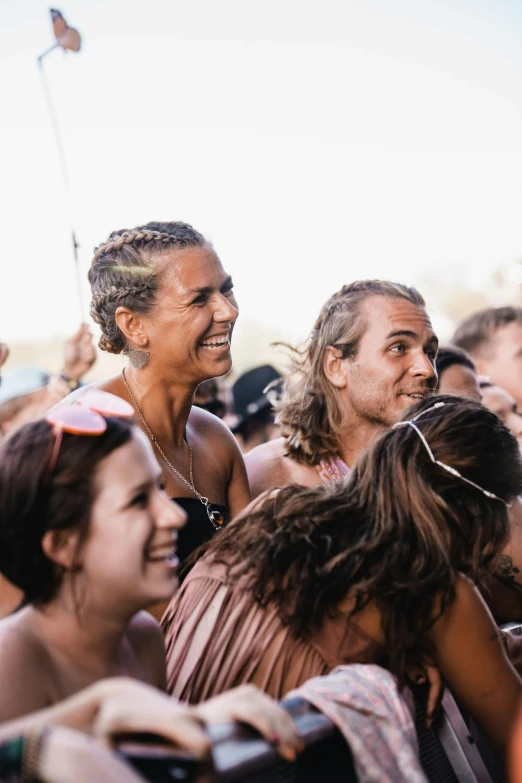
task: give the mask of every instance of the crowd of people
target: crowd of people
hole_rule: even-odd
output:
[[[231,279],[211,243],[187,223],[157,222],[112,233],[95,251],[89,273],[92,318],[100,330],[99,348],[129,359],[120,375],[90,385],[81,381],[96,359],[90,330],[85,324],[66,344],[63,368],[56,378],[32,366],[3,373],[0,390],[0,779],[138,781],[139,775],[98,742],[122,733],[152,732],[201,758],[210,752],[205,724],[227,720],[248,721],[290,761],[303,749],[299,736],[278,700],[316,678],[328,679],[341,666],[346,677],[362,664],[388,688],[391,673],[401,699],[411,682],[428,682],[427,721],[433,724],[445,683],[506,762],[522,699],[522,640],[498,628],[500,624],[522,618],[522,339],[522,309],[504,307],[473,314],[457,328],[450,345],[440,347],[420,292],[402,284],[378,280],[350,282],[326,301],[304,345],[290,349],[293,366],[283,379],[272,366],[255,367],[227,387],[222,379],[231,372],[233,331],[239,312]],[[0,363],[7,359],[7,348],[0,345]]]

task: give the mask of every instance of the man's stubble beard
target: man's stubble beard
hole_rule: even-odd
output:
[[[350,396],[351,407],[361,422],[364,422],[373,428],[383,430],[391,426],[397,421],[399,412],[398,410],[390,411],[390,397],[387,388],[383,385],[376,385],[363,381],[357,385],[357,393]]]

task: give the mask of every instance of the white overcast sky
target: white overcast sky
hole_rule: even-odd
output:
[[[380,276],[412,283],[423,272],[462,268],[472,284],[481,283],[495,266],[522,260],[522,0],[128,0],[59,0],[64,17],[83,35],[83,49],[77,56],[55,51],[44,62],[56,105],[69,166],[71,198],[66,197],[35,57],[53,42],[48,4],[37,0],[0,0],[0,200],[1,230],[0,339],[36,341],[72,331],[79,319],[68,225],[70,210],[81,245],[82,275],[85,279],[92,249],[112,230],[156,219],[188,220],[211,239],[234,281],[243,316],[296,333],[310,327],[323,300],[344,283],[361,277]]]

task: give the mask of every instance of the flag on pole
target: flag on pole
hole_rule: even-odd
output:
[[[76,52],[80,51],[81,43],[81,39],[80,35],[76,29],[68,26],[61,12],[55,9],[50,9],[54,33],[57,43],[60,46],[65,50]]]

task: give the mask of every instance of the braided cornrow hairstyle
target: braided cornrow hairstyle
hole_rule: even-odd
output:
[[[207,245],[205,238],[190,225],[182,222],[152,222],[143,226],[112,232],[107,240],[96,248],[88,277],[91,287],[92,295],[90,315],[103,331],[98,344],[101,349],[108,352],[118,354],[126,350],[125,339],[115,320],[116,309],[121,305],[139,313],[148,313],[153,309],[160,280],[158,267],[154,260],[165,250],[171,248],[179,249]]]
[[[346,413],[339,391],[327,380],[323,367],[326,348],[334,345],[339,347],[343,359],[355,357],[367,324],[361,314],[361,304],[371,296],[381,296],[405,299],[415,305],[425,307],[425,301],[416,289],[401,284],[380,280],[364,280],[345,285],[325,303],[315,323],[309,339],[302,347],[285,346],[290,349],[292,358],[292,371],[285,383],[282,398],[276,406],[278,412],[277,420],[286,439],[287,455],[302,463],[316,465],[324,456],[337,454],[339,450],[339,434],[346,425]]]

